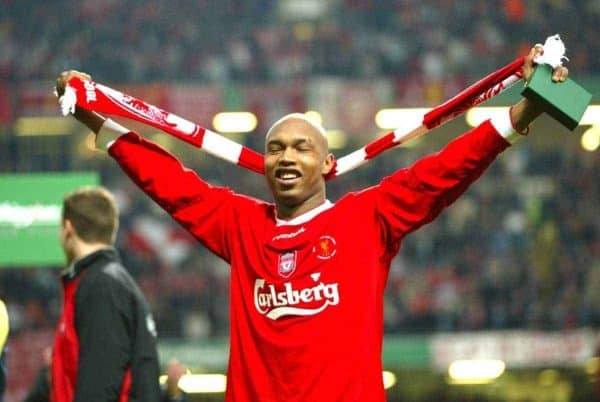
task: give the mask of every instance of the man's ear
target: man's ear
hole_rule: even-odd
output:
[[[70,234],[76,234],[76,233],[71,221],[68,219],[64,219],[62,222],[62,226],[65,233]]]
[[[335,158],[333,154],[332,153],[328,153],[323,163],[322,174],[323,176],[327,176],[331,171],[335,165]]]

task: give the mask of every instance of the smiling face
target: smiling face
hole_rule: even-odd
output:
[[[303,114],[291,114],[283,118],[274,124],[267,134],[266,139],[265,166],[265,174],[276,203],[279,218],[292,218],[310,210],[322,204],[325,200],[325,181],[324,177],[333,167],[333,156],[328,151],[327,142],[323,128],[308,120]]]

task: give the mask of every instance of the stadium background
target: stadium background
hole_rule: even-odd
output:
[[[265,130],[277,117],[292,111],[318,110],[326,128],[336,130],[343,143],[333,152],[340,157],[382,133],[373,120],[377,110],[388,107],[424,107],[437,105],[470,83],[523,54],[534,43],[558,31],[567,45],[571,75],[593,93],[597,105],[600,85],[600,3],[594,0],[413,1],[387,0],[227,0],[135,1],[95,0],[42,2],[1,0],[0,13],[0,182],[15,173],[98,171],[100,182],[116,193],[122,213],[118,247],[149,300],[157,321],[163,362],[177,356],[196,373],[223,372],[227,357],[228,269],[179,228],[126,179],[108,157],[90,149],[88,133],[70,119],[60,118],[51,90],[56,74],[66,69],[84,70],[100,81],[209,127],[216,112],[247,110],[257,115],[258,126],[251,132],[230,137],[260,151]],[[532,136],[511,149],[454,205],[435,222],[408,238],[393,264],[386,295],[384,367],[395,374],[397,383],[389,389],[389,401],[591,401],[598,384],[598,330],[600,326],[600,198],[599,153],[582,149],[579,139],[590,126],[581,126],[572,133],[546,117],[537,122]],[[0,296],[7,303],[11,321],[8,402],[18,402],[42,364],[42,349],[50,344],[53,327],[61,306],[57,278],[61,264],[23,266],[2,264],[0,271]],[[327,196],[334,201],[340,194],[362,187],[438,148],[469,126],[462,117],[406,148],[396,150],[332,182]],[[259,176],[215,159],[154,131],[128,123],[172,150],[207,179],[262,198],[268,191]],[[507,365],[506,373],[488,384],[457,385],[448,378],[448,364],[456,358],[501,358]],[[492,100],[491,105],[508,105],[519,97],[516,90]],[[223,394],[195,396],[195,400],[219,401]],[[1,186],[0,202],[13,196]]]

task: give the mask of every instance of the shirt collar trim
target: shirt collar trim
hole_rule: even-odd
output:
[[[276,222],[276,226],[289,226],[302,224],[308,222],[321,213],[329,209],[335,205],[327,199],[325,202],[319,206],[309,211],[290,220],[283,220],[275,217]]]

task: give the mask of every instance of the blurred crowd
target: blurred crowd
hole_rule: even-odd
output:
[[[246,82],[298,79],[317,74],[330,74],[355,77],[422,74],[431,79],[458,72],[480,75],[498,68],[530,48],[534,41],[542,41],[549,35],[560,33],[568,45],[568,53],[573,55],[569,65],[580,74],[598,71],[600,43],[597,26],[600,15],[600,4],[594,0],[505,0],[499,1],[441,0],[326,0],[319,1],[237,0],[180,0],[175,3],[163,0],[132,0],[125,2],[110,0],[63,0],[50,2],[2,0],[0,16],[0,76],[11,82],[53,79],[57,71],[74,68],[90,72],[102,72],[103,79],[119,83],[164,80],[195,80],[209,82],[241,81]]]
[[[69,68],[101,73],[104,81],[134,83],[159,81],[238,82],[250,83],[301,79],[314,75],[332,75],[363,79],[380,76],[420,75],[426,79],[442,79],[445,74],[482,75],[523,53],[531,44],[559,31],[573,54],[569,67],[581,74],[600,73],[598,24],[600,4],[597,0],[468,1],[464,0],[348,0],[307,2],[323,9],[319,13],[309,8],[287,11],[282,0],[184,0],[173,2],[154,0],[63,0],[50,2],[0,0],[0,81],[10,86],[33,81],[51,81],[59,71]],[[600,325],[600,166],[598,154],[577,150],[540,152],[524,143],[503,156],[473,188],[435,222],[407,238],[392,267],[386,291],[386,333],[521,328],[558,329]],[[116,194],[123,218],[117,247],[151,303],[161,336],[197,338],[227,335],[228,315],[228,265],[211,255],[146,198],[108,161],[99,165],[103,183]],[[14,332],[52,328],[60,307],[59,268],[0,269],[0,294],[8,304]],[[346,191],[376,183],[382,176],[415,160],[409,151],[401,151],[336,180],[328,195],[333,202]],[[267,191],[258,176],[221,163],[201,172],[209,181],[262,197]]]

